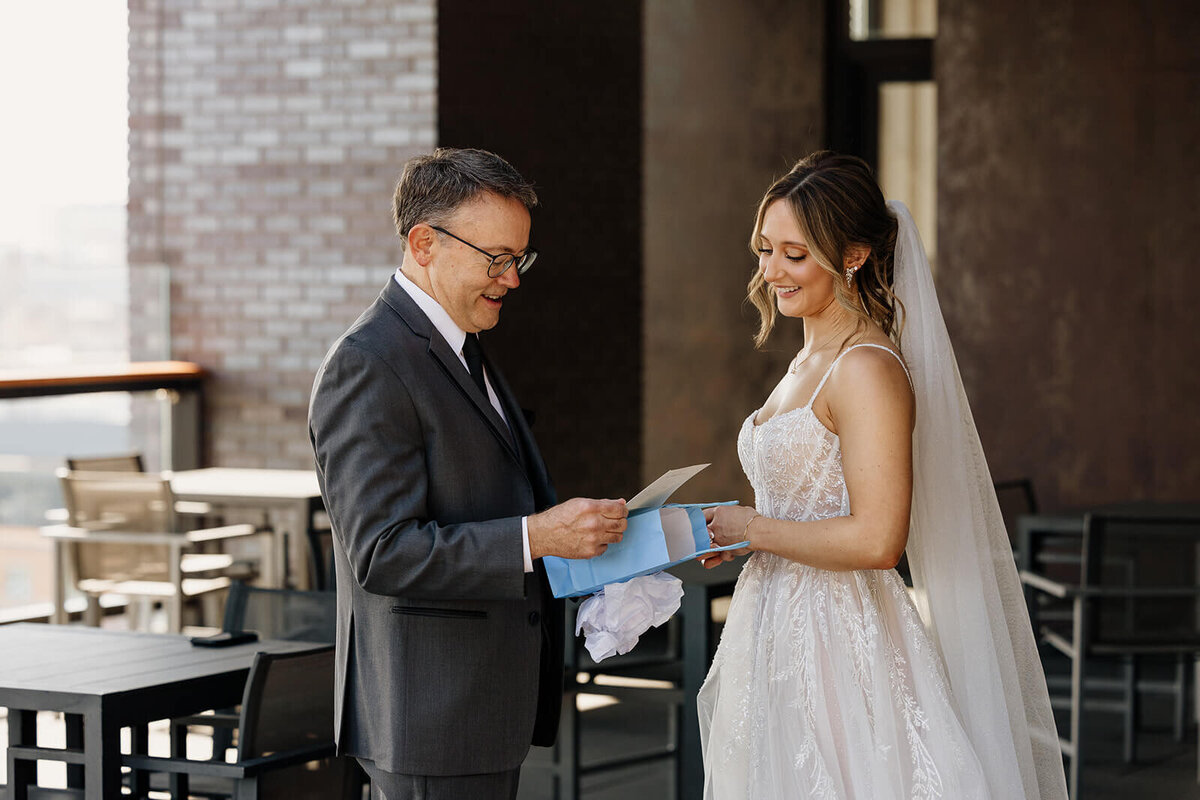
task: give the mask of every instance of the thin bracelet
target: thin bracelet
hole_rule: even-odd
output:
[[[752,522],[761,517],[762,515],[756,512],[747,522],[744,528],[742,540],[744,541],[748,541],[748,530]]]

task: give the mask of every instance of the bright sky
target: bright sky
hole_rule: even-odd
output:
[[[28,245],[42,243],[47,213],[57,207],[80,204],[124,204],[127,196],[127,61],[128,11],[124,0],[2,0],[0,10],[0,244],[21,241]]]

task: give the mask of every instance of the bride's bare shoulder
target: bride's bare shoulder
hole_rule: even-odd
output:
[[[853,346],[844,354],[839,367],[845,367],[844,372],[869,376],[881,372],[887,373],[898,372],[903,376],[907,376],[907,364],[901,352],[888,338],[881,341],[868,341],[860,342]]]
[[[874,346],[858,346],[845,353],[831,377],[829,402],[836,415],[837,407],[866,409],[879,407],[881,403],[898,406],[901,411],[911,409],[913,397],[907,368],[902,355],[890,341],[885,342],[865,342]]]

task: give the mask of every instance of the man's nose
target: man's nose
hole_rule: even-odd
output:
[[[510,290],[517,288],[520,284],[520,276],[515,265],[505,270],[497,279],[500,284]]]

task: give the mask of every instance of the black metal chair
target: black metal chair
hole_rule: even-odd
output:
[[[333,644],[336,636],[336,594],[331,591],[308,591],[266,588],[248,585],[240,581],[234,581],[231,585],[226,603],[222,630],[230,632],[254,631],[266,639],[307,641]]]
[[[743,559],[715,570],[706,570],[698,562],[686,562],[669,570],[683,581],[685,592],[679,612],[662,626],[645,632],[633,652],[594,663],[574,631],[575,604],[569,601],[565,624],[564,700],[558,742],[548,753],[536,751],[524,766],[549,771],[553,778],[555,800],[579,800],[582,777],[643,763],[667,759],[674,760],[676,798],[698,797],[702,790],[702,765],[695,697],[711,662],[725,617],[715,601],[731,596]],[[587,713],[580,712],[577,703],[579,694],[605,695],[632,703],[649,714],[661,710],[666,720],[666,739],[660,742],[650,741],[636,753],[600,760],[582,760],[582,738],[587,725]]]
[[[333,531],[326,511],[317,511],[313,516],[307,536],[309,548],[310,585],[316,590],[332,592],[335,588],[335,569],[333,553]]]
[[[1200,520],[1089,514],[1086,519],[1079,553],[1080,567],[1078,582],[1069,583],[1025,570],[1020,577],[1027,586],[1070,607],[1069,626],[1047,621],[1039,630],[1042,640],[1070,659],[1069,737],[1059,742],[1069,762],[1068,780],[1071,797],[1077,799],[1086,741],[1083,710],[1105,710],[1123,713],[1125,761],[1135,761],[1141,692],[1165,688],[1175,694],[1174,729],[1176,740],[1182,740],[1187,718],[1186,665],[1200,656],[1200,589],[1198,571],[1200,552]],[[1119,662],[1122,678],[1115,685],[1120,694],[1115,700],[1085,698],[1085,694],[1106,684],[1088,679],[1088,664],[1105,659]],[[1175,679],[1162,687],[1141,678],[1141,662],[1149,657],[1174,660]]]
[[[1017,550],[1016,519],[1023,514],[1034,514],[1038,512],[1039,506],[1031,479],[1024,477],[993,482],[1004,523],[1014,550]]]
[[[664,741],[657,749],[585,763],[582,756],[585,713],[579,709],[580,695],[599,695],[639,704],[647,709],[657,706],[671,718],[669,733],[678,727],[677,712],[684,698],[680,685],[682,669],[677,617],[644,633],[635,649],[627,654],[613,656],[597,664],[583,647],[583,639],[575,635],[576,601],[568,601],[565,625],[564,692],[558,739],[555,745],[546,751],[535,749],[524,766],[528,772],[549,771],[553,785],[551,796],[556,800],[580,800],[583,776],[677,756],[678,741]]]
[[[230,586],[221,630],[231,633],[254,632],[264,639],[315,642],[332,645],[336,636],[336,593],[266,588],[251,586],[235,580]],[[173,720],[171,730],[172,741],[181,743],[175,749],[181,749],[189,727],[212,728],[214,754],[224,754],[233,744],[232,734],[239,716],[238,709],[226,708]]]
[[[170,775],[172,796],[179,797],[200,794],[247,800],[253,798],[283,798],[287,800],[361,798],[362,775],[355,761],[334,755],[333,725],[334,649],[326,647],[311,651],[282,654],[257,653],[245,689],[238,721],[239,739],[236,762],[229,763],[218,753],[212,761],[189,760],[179,755],[168,759],[141,755],[123,756],[123,764],[135,770]]]

